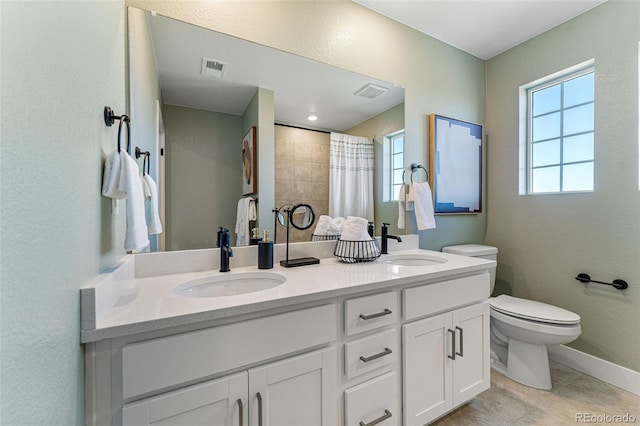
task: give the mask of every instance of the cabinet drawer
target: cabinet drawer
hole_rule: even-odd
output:
[[[384,293],[361,297],[345,301],[345,332],[347,336],[374,329],[395,323],[398,317],[397,312],[397,292],[387,292]]]
[[[247,365],[326,343],[336,340],[336,313],[335,304],[316,307],[285,313],[193,332],[185,333],[128,345],[122,349],[122,370],[123,398],[129,398],[141,394],[220,373]]]
[[[405,320],[411,320],[462,306],[488,298],[490,293],[490,288],[489,273],[482,274],[430,284],[403,290],[403,314]]]
[[[396,329],[392,329],[387,331],[353,341],[345,344],[345,373],[348,379],[375,369],[390,365],[397,360],[398,352],[398,341]]]
[[[398,408],[398,393],[397,374],[394,372],[390,372],[346,390],[345,393],[345,426],[359,426],[362,424],[367,425],[372,423],[384,426],[396,426],[401,424],[401,414]]]

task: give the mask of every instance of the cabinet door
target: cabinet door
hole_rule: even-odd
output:
[[[438,316],[414,322],[402,326],[403,340],[403,369],[404,425],[409,426],[421,426],[442,415],[452,408],[451,396],[451,374],[452,362],[447,356],[451,354],[452,340],[453,335],[449,332],[450,314],[443,314]]]
[[[123,409],[123,426],[160,425],[164,426],[203,425],[218,425],[231,426],[246,424],[247,414],[247,398],[248,380],[247,373],[245,372],[189,387],[134,403],[125,405]],[[238,400],[242,401],[242,405],[238,404]]]
[[[456,333],[456,356],[453,365],[453,402],[454,406],[464,403],[490,387],[490,338],[489,333],[490,321],[489,304],[487,302],[456,310],[452,312],[453,327]]]
[[[336,395],[337,379],[336,365],[337,361],[335,348],[329,348],[249,370],[250,426],[334,426],[337,421],[336,409],[337,405]]]

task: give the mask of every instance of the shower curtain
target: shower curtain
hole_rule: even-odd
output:
[[[330,165],[329,188],[329,215],[335,217],[360,216],[370,221],[374,220],[373,181],[374,159],[373,139],[337,133],[330,133]]]

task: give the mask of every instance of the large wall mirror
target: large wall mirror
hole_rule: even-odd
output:
[[[318,214],[326,214],[324,206],[328,204],[328,157],[329,131],[346,132],[382,114],[401,112],[402,130],[404,119],[404,89],[389,83],[190,24],[129,7],[128,16],[129,68],[129,95],[133,145],[151,153],[151,176],[158,184],[164,233],[152,239],[151,250],[183,250],[215,247],[217,230],[220,225],[231,230],[233,243],[238,201],[243,195],[243,138],[252,127],[256,128],[255,146],[257,190],[251,196],[256,199],[257,222],[259,227],[273,232],[275,225],[273,211],[279,203],[304,202],[313,205]],[[384,88],[383,94],[374,98],[354,94],[367,86]],[[381,142],[384,135],[375,133],[376,141]],[[308,121],[310,115],[318,116],[316,121]],[[322,181],[327,180],[325,193]]]

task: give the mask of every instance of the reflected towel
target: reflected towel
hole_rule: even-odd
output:
[[[144,196],[142,183],[138,166],[135,160],[125,151],[121,149],[120,156],[120,175],[118,185],[118,191],[126,193],[126,227],[124,249],[127,251],[139,250],[144,248],[149,245],[148,232],[145,215]]]
[[[436,227],[431,189],[427,181],[420,183],[415,183],[411,185],[415,187],[414,192],[414,204],[417,226],[418,230],[422,230],[431,229]]]
[[[102,194],[103,196],[115,199],[126,199],[127,193],[119,189],[119,184],[121,173],[122,158],[124,151],[119,152],[115,149],[107,156],[104,169],[102,189]]]
[[[249,245],[250,231],[249,229],[250,223],[248,222],[256,220],[256,211],[254,198],[249,197],[239,199],[237,206],[237,213],[235,231],[237,235],[236,244],[238,246],[244,246]]]
[[[407,193],[405,199],[406,207],[406,211],[414,211],[415,192],[413,183],[411,183],[408,187]]]
[[[330,216],[326,215],[320,215],[315,229],[313,233],[315,235],[327,235],[329,230],[329,228],[331,225],[332,219]]]
[[[154,180],[146,173],[142,178],[144,197],[149,199],[149,222],[148,226],[150,235],[160,234],[163,231],[161,222],[159,216],[158,201],[157,186]]]
[[[406,187],[404,184],[400,186],[398,197],[398,229],[404,229],[405,227],[406,197]]]

